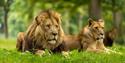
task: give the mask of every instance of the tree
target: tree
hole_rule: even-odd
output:
[[[89,4],[88,8],[89,6],[89,17],[96,20],[101,18],[101,0],[90,0]]]
[[[12,0],[4,0],[4,7],[3,5],[4,11],[4,28],[5,34],[5,38],[8,38],[8,24],[6,23],[8,23],[7,19],[8,21],[8,16],[9,8],[12,2]]]
[[[123,17],[122,13],[123,15],[122,10],[123,7],[122,6],[124,1],[120,0],[122,1],[117,2],[117,0],[112,0],[112,9],[113,19],[114,23],[112,24],[114,24],[114,28],[116,28],[118,33],[118,35],[120,38],[119,37],[120,41],[123,41],[120,43],[124,43],[123,40],[124,42],[123,38],[123,35],[121,27],[123,19]],[[121,5],[121,3],[122,3],[122,4]]]

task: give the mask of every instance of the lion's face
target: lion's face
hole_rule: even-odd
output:
[[[54,15],[52,11],[51,14],[52,15],[46,14],[48,13],[43,13],[38,16],[37,16],[36,20],[40,26],[43,32],[39,32],[43,34],[45,41],[49,44],[53,45],[57,43],[59,41],[61,32],[61,27],[60,20],[60,16],[57,16],[57,14],[55,12]]]
[[[53,18],[51,19],[47,19],[44,21],[43,28],[45,32],[45,39],[46,39],[48,43],[53,44],[55,44],[56,43],[59,36],[59,25],[55,19]]]
[[[104,21],[100,19],[97,21],[91,20],[90,18],[89,23],[89,27],[90,29],[93,33],[97,40],[102,39],[104,39]]]

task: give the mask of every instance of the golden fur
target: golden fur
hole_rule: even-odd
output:
[[[63,43],[65,46],[64,45],[65,49],[65,50],[69,51],[68,50],[78,49],[78,51],[81,47],[80,40],[78,37],[78,36],[66,35],[64,37]]]
[[[89,24],[85,27],[84,27],[79,35],[79,36],[81,40],[82,48],[88,51],[92,51],[96,52],[101,51],[106,49],[103,43],[104,35],[104,21],[101,19],[100,19],[96,21],[95,21],[91,19],[89,19]]]
[[[16,47],[18,51],[22,51],[23,53],[24,49],[25,41],[24,39],[25,33],[23,32],[19,32],[17,36],[17,42]]]
[[[79,40],[78,36],[66,35],[64,35],[63,41],[61,45],[55,50],[60,52],[65,51],[69,51],[75,49],[81,50],[79,49],[81,49],[80,38]]]
[[[25,38],[24,36],[25,42],[24,47],[24,51],[28,50],[29,51],[33,52],[37,50],[42,50],[47,49],[52,50],[57,47],[57,46],[61,44],[62,40],[63,32],[61,25],[61,19],[60,14],[54,11],[50,10],[45,10],[47,11],[43,11],[38,14],[35,18],[31,25],[30,25],[25,33]]]

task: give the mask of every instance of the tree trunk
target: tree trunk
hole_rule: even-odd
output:
[[[89,17],[93,19],[97,20],[101,18],[101,0],[90,0],[89,7],[88,5],[89,9]]]
[[[115,11],[117,12],[113,12],[113,16],[114,26],[117,30],[118,42],[121,44],[125,43],[124,42],[123,34],[121,26],[122,26],[122,12],[120,11]]]
[[[78,30],[80,31],[82,27],[82,23],[81,25],[83,16],[80,14],[78,18]]]
[[[122,11],[117,9],[116,6],[116,0],[112,0],[112,9],[113,15],[113,19],[114,23],[113,21],[113,27],[116,28],[117,32],[117,34],[119,41],[118,39],[119,43],[123,44],[124,42],[122,30],[121,26],[122,24],[123,15],[121,14],[123,14]]]
[[[122,12],[120,11],[115,11],[117,12],[113,12],[113,17],[114,25],[113,25],[119,32],[120,35],[120,27],[122,26],[120,26],[122,19]]]
[[[7,22],[8,18],[8,11],[10,10],[7,9],[8,7],[7,8],[5,4],[4,9],[4,26],[5,38],[8,38],[8,20]]]

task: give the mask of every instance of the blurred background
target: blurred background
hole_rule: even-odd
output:
[[[111,28],[116,28],[117,30],[117,37],[115,40],[115,42],[121,44],[125,44],[125,9],[125,0],[0,0],[0,39],[5,39],[9,38],[9,39],[13,38],[16,39],[17,33],[20,32],[25,32],[27,28],[32,21],[36,15],[40,10],[51,9],[52,9],[60,13],[62,17],[62,25],[63,29],[66,34],[78,34],[81,29],[87,24],[89,18],[91,18],[95,20],[102,18],[105,22],[105,30],[107,31],[113,29]]]

